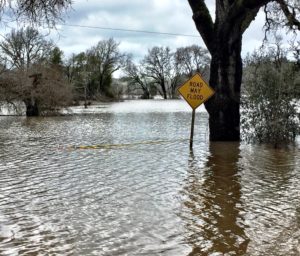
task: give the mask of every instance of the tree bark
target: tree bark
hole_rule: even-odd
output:
[[[142,99],[150,99],[150,92],[147,90],[143,89],[143,92]]]
[[[26,106],[26,115],[27,117],[34,116],[39,116],[40,112],[39,113],[38,103],[36,98],[34,95],[34,93],[38,86],[40,82],[40,78],[42,77],[42,73],[35,73],[31,75],[28,77],[33,78],[32,85],[31,94],[30,98],[25,99],[24,102]],[[27,66],[27,71],[29,68],[29,63]]]
[[[188,0],[193,12],[193,19],[198,30],[212,57],[210,71],[210,84],[215,90],[215,94],[205,105],[209,115],[210,141],[240,141],[240,94],[242,78],[242,61],[241,57],[242,43],[242,36],[245,31],[258,13],[260,7],[269,2],[271,0],[259,0],[255,1],[249,0],[241,0],[237,1],[229,0],[216,0],[216,15],[214,23],[204,0]]]
[[[219,39],[215,44],[212,56],[210,76],[210,85],[215,89],[216,93],[205,105],[209,115],[210,139],[212,141],[240,141],[240,94],[242,78],[241,37],[238,33],[225,34],[223,30],[219,35]]]
[[[163,79],[161,82],[161,86],[163,94],[163,98],[166,99],[167,99],[167,93],[166,89],[165,82]]]
[[[39,110],[38,105],[36,101],[28,100],[26,102],[25,100],[26,110],[26,116],[29,117],[35,116],[39,116]]]

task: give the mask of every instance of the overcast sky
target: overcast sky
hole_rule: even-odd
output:
[[[137,30],[142,30],[183,34],[199,36],[192,19],[192,13],[187,0],[92,0],[74,0],[73,9],[65,19],[65,23],[69,25],[92,26]],[[81,27],[59,26],[59,37],[56,33],[52,33],[53,38],[66,55],[83,51],[94,45],[100,40],[106,39],[113,37],[116,41],[120,42],[120,50],[131,53],[137,58],[141,58],[146,54],[148,49],[154,46],[168,46],[175,50],[178,47],[194,44],[198,44],[204,46],[202,39],[199,37],[171,36],[139,33],[97,29]],[[264,15],[259,15],[244,36],[243,47],[243,54],[248,52],[261,45],[262,39],[264,34],[262,28],[264,21]],[[207,2],[212,13],[214,13],[214,0],[208,0]]]
[[[66,57],[70,56],[73,53],[77,53],[84,51],[93,46],[100,40],[105,40],[111,37],[120,43],[120,50],[124,52],[132,53],[136,59],[142,58],[146,54],[148,49],[154,46],[168,46],[174,50],[178,47],[196,44],[205,47],[200,37],[172,36],[129,32],[82,27],[73,27],[72,25],[135,30],[141,30],[190,35],[199,36],[192,19],[192,13],[187,0],[83,0],[74,0],[73,8],[65,19],[65,25],[57,25],[58,31],[52,31],[50,35],[55,42],[64,52]],[[244,35],[243,42],[243,55],[254,50],[260,46],[264,35],[263,31],[264,17],[263,13],[260,13],[248,29]],[[215,0],[206,0],[213,16],[214,13],[214,4]],[[1,33],[9,33],[8,28]]]

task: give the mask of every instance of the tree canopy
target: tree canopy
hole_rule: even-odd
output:
[[[0,43],[0,53],[7,57],[7,63],[10,68],[15,68],[20,69],[29,68],[33,64],[43,61],[50,53],[53,47],[54,47],[52,41],[47,41],[43,35],[37,30],[29,27],[25,29],[21,28],[20,30],[12,30],[11,33],[7,34],[4,38]]]
[[[0,21],[3,23],[8,23],[13,21],[28,22],[32,24],[42,25],[46,24],[48,26],[53,27],[57,21],[62,19],[63,13],[71,7],[72,0],[0,0]]]
[[[216,0],[216,17],[214,21],[204,0],[188,0],[193,12],[193,16],[197,29],[202,37],[209,51],[213,51],[213,42],[219,38],[215,36],[216,28],[222,26],[225,34],[231,29],[233,24],[238,25],[241,34],[245,32],[245,31],[256,16],[260,8],[264,7],[264,10],[266,18],[266,25],[265,23],[266,30],[276,29],[280,26],[286,26],[290,29],[296,30],[300,30],[300,2],[296,0],[220,0]]]

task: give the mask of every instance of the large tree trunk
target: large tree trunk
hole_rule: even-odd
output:
[[[26,109],[26,115],[27,117],[34,116],[39,116],[39,110],[38,105],[36,100],[27,100],[25,101]]]
[[[165,82],[163,79],[161,82],[161,87],[163,95],[163,98],[166,99],[167,99],[167,93],[166,89]]]
[[[32,89],[30,98],[26,98],[24,101],[24,102],[26,106],[26,116],[39,116],[40,112],[39,113],[38,102],[36,98],[35,98],[34,94],[40,82],[40,78],[42,77],[42,73],[35,73],[31,75],[28,77],[33,78],[32,85]],[[27,71],[29,68],[29,64],[27,64]]]
[[[210,85],[215,89],[216,93],[205,105],[209,113],[210,141],[236,141],[240,140],[240,92],[242,76],[241,43],[243,34],[257,14],[260,8],[270,1],[266,0],[256,1],[240,1],[228,0],[216,1],[215,22],[212,18],[204,0],[188,0],[193,12],[193,18],[198,31],[212,56],[210,76]]]
[[[143,92],[142,99],[150,99],[150,92],[148,90],[144,89],[143,88]]]
[[[240,92],[242,77],[241,41],[241,36],[238,34],[223,35],[219,35],[220,42],[216,42],[212,56],[210,76],[210,83],[216,91],[216,95],[205,104],[209,114],[210,140],[213,141],[236,141],[240,140]]]

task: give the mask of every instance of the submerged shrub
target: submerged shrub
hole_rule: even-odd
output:
[[[242,117],[241,122],[243,139],[249,142],[270,143],[276,146],[280,144],[292,142],[295,140],[296,136],[300,134],[299,113],[297,113],[297,107],[299,111],[299,67],[296,62],[291,61],[287,59],[287,51],[282,50],[277,43],[274,47],[270,47],[265,51],[256,52],[252,55],[247,57],[243,81],[242,98]]]

